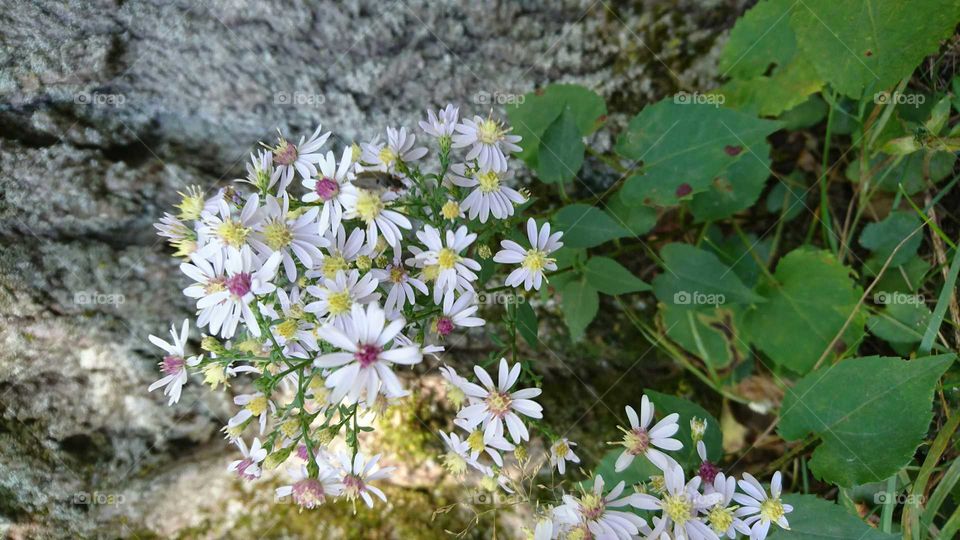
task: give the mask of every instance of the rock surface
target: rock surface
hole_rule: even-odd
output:
[[[187,184],[211,185],[238,172],[257,140],[269,138],[275,128],[292,135],[310,132],[320,120],[343,141],[372,137],[380,125],[413,125],[424,109],[452,101],[480,114],[548,82],[576,82],[593,88],[608,99],[616,123],[648,102],[681,88],[691,91],[713,87],[715,58],[726,32],[746,1],[613,2],[609,0],[550,2],[357,1],[321,3],[209,1],[70,2],[1,0],[0,8],[0,299],[0,531],[13,538],[71,537],[218,536],[243,517],[248,498],[223,471],[229,454],[217,431],[232,411],[227,395],[188,391],[180,404],[172,408],[145,387],[156,378],[156,357],[145,337],[188,315],[175,265],[150,227]]]

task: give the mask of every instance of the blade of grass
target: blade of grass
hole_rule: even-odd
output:
[[[921,519],[921,523],[924,529],[929,529],[940,508],[948,495],[960,478],[960,459],[955,459],[943,477],[941,478],[926,504]]]
[[[953,414],[939,432],[929,450],[916,479],[911,488],[909,497],[904,509],[901,522],[904,533],[904,538],[911,538],[912,532],[920,530],[920,519],[921,513],[920,504],[926,490],[926,486],[933,471],[949,444],[954,433],[960,425],[960,414]]]
[[[960,250],[954,248],[954,256],[936,305],[927,327],[922,341],[919,348],[919,354],[922,356],[928,355],[932,349],[933,343],[941,325],[950,301],[951,295],[954,289],[960,269]]]

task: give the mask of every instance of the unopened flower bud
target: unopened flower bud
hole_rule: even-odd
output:
[[[371,270],[373,262],[369,256],[361,255],[357,257],[355,263],[357,268],[360,270],[365,272]]]
[[[296,418],[290,418],[282,423],[280,426],[280,430],[282,434],[286,437],[291,439],[298,435],[300,431],[301,426],[300,421]]]
[[[442,215],[445,219],[452,220],[456,219],[461,214],[460,207],[457,201],[452,200],[448,200],[443,206],[441,210]]]
[[[285,462],[291,454],[292,446],[287,448],[284,448],[268,455],[264,461],[264,467],[267,469],[274,469]]]
[[[691,434],[694,444],[703,439],[704,434],[707,428],[707,424],[706,420],[697,417],[693,417],[690,421]]]
[[[217,355],[222,355],[227,352],[226,348],[214,337],[209,335],[203,335],[201,342],[201,349],[205,351],[213,353]]]
[[[485,244],[480,244],[477,250],[477,254],[480,258],[484,260],[488,259],[492,256],[492,252],[490,247]]]

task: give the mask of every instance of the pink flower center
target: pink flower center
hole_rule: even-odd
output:
[[[253,465],[253,461],[247,457],[239,464],[236,470],[238,474],[241,478],[250,479],[255,479],[256,475],[252,471],[248,472],[247,469]]]
[[[504,416],[508,411],[509,413],[512,400],[511,395],[501,392],[491,391],[486,399],[487,408],[495,416],[500,417]]]
[[[445,336],[452,332],[454,328],[454,325],[451,319],[447,317],[440,317],[437,322],[437,333],[442,336]]]
[[[251,291],[251,277],[249,273],[239,273],[229,277],[225,280],[225,284],[228,290],[234,295],[241,298]]]
[[[310,509],[314,508],[322,504],[325,500],[325,494],[323,485],[317,478],[306,478],[295,483],[292,487],[292,495],[295,502],[302,507]]]
[[[315,189],[316,194],[324,201],[328,201],[336,197],[340,191],[339,184],[334,180],[324,176],[322,179],[316,182]]]
[[[376,362],[381,351],[381,349],[375,345],[371,344],[363,344],[354,354],[354,358],[360,363],[362,368],[365,368]]]
[[[274,162],[282,166],[287,166],[291,165],[297,160],[298,154],[296,146],[288,143],[286,140],[281,140],[277,146],[273,151],[273,158]]]
[[[305,461],[309,460],[308,454],[308,450],[305,444],[300,444],[297,449],[297,456],[301,459]]]
[[[646,452],[650,445],[650,437],[646,430],[639,428],[635,428],[624,435],[624,445],[627,451],[633,455],[640,455]]]
[[[699,469],[698,474],[705,483],[713,483],[716,476],[719,472],[719,470],[717,466],[708,461],[704,461],[701,465]]]
[[[180,372],[186,362],[182,357],[169,355],[164,357],[161,363],[161,369],[164,374],[168,375],[172,375]]]
[[[352,498],[357,496],[365,490],[365,485],[361,478],[355,475],[346,475],[343,479],[344,488],[347,496]]]

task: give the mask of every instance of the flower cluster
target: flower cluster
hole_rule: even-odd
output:
[[[429,113],[419,126],[435,150],[436,160],[427,160],[428,147],[418,145],[424,137],[404,128],[389,128],[368,142],[329,149],[330,134],[320,128],[295,142],[281,135],[275,144],[252,153],[245,177],[211,195],[195,187],[184,192],[175,214],[165,214],[156,227],[183,260],[180,268],[188,281],[182,292],[196,303],[196,326],[204,332],[200,357],[185,353],[190,321],[173,331],[173,343],[150,337],[166,353],[160,365],[164,376],[149,389],[162,388],[173,405],[194,372],[212,387],[229,386],[234,378],[243,375],[245,391],[233,397],[238,409],[223,428],[242,456],[228,467],[243,479],[259,478],[263,470],[287,464],[294,482],[276,491],[303,508],[311,508],[334,496],[371,504],[385,495],[370,483],[386,478],[393,468],[378,466],[383,456],[360,452],[361,436],[386,409],[409,393],[399,371],[421,363],[426,355],[440,355],[451,332],[484,325],[477,299],[490,279],[480,279],[484,259],[490,269],[502,264],[506,288],[540,289],[547,273],[558,268],[550,254],[561,246],[561,234],[531,218],[525,224],[527,247],[502,235],[521,230],[517,209],[528,202],[527,194],[510,186],[509,155],[520,150],[518,137],[494,117],[461,119],[458,108],[450,105]],[[502,465],[501,452],[530,437],[519,416],[541,418],[541,407],[531,400],[541,392],[539,388],[507,392],[518,380],[519,366],[509,371],[503,363],[498,386],[483,372],[483,387],[468,383],[464,388],[470,402],[457,421],[468,433],[462,442],[456,435],[443,436],[474,467],[481,451]],[[486,243],[500,236],[502,249],[495,255]],[[254,437],[248,446],[243,437],[252,430]]]

